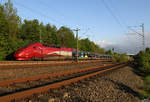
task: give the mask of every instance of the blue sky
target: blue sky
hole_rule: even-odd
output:
[[[14,4],[18,11],[18,14],[22,19],[26,19],[31,20],[36,18],[40,21],[44,22],[44,24],[50,23],[55,25],[58,27],[60,27],[64,25],[73,29],[77,27],[81,29],[79,33],[79,36],[83,37],[87,37],[87,36],[92,40],[96,42],[103,40],[111,42],[119,43],[121,37],[127,34],[128,31],[127,26],[132,26],[139,25],[142,23],[146,24],[145,25],[145,32],[149,32],[150,30],[150,5],[150,0],[104,0],[105,4],[104,5],[103,0],[11,0]],[[111,13],[110,11],[106,6],[106,5],[111,9]],[[114,19],[117,18],[118,22]],[[3,2],[8,0],[2,0]],[[112,11],[113,15],[111,14]]]

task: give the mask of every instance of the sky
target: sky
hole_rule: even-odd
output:
[[[72,29],[74,29],[78,27],[80,29],[79,34],[80,38],[84,38],[87,37],[91,40],[98,44],[102,47],[106,48],[110,48],[115,45],[118,47],[119,46],[126,46],[125,48],[123,47],[121,49],[126,49],[121,52],[123,52],[129,47],[126,45],[133,45],[134,42],[136,44],[129,49],[132,49],[133,51],[132,47],[137,48],[141,46],[141,39],[136,34],[132,36],[127,33],[132,33],[128,28],[128,26],[138,26],[144,23],[145,30],[146,34],[149,34],[150,30],[150,12],[149,14],[150,8],[150,0],[11,0],[11,2],[13,2],[15,8],[17,8],[18,14],[22,19],[22,20],[25,19],[30,20],[37,19],[45,24],[49,23],[53,25],[56,25],[58,28],[62,26],[66,26]],[[141,27],[136,28],[132,27],[132,29],[136,29],[137,30],[141,29]],[[2,3],[8,0],[1,0],[1,4]],[[129,41],[132,40],[134,41]]]

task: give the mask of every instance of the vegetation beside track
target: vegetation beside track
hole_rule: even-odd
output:
[[[144,87],[142,93],[143,95],[144,93],[144,96],[148,97],[150,100],[150,48],[146,48],[146,50],[144,51],[139,52],[134,58],[135,59],[136,69],[137,67],[143,77],[144,83]]]
[[[52,25],[48,24],[44,25],[43,22],[39,22],[37,19],[31,20],[26,20],[25,18],[24,22],[17,14],[17,9],[14,8],[12,3],[8,0],[4,5],[0,4],[0,60],[14,60],[13,58],[13,54],[17,49],[22,47],[27,44],[29,44],[35,42],[39,42],[46,43],[50,44],[53,46],[64,46],[70,48],[76,48],[76,39],[75,35],[71,29],[67,27],[63,26],[58,29],[55,25]],[[99,47],[98,45],[91,41],[87,38],[83,39],[79,39],[79,50],[84,51],[90,52],[103,53],[105,52],[104,49]],[[40,34],[42,34],[41,40],[40,38]]]
[[[115,62],[125,62],[129,61],[128,57],[125,53],[123,54],[114,53],[113,58],[112,56],[112,61]]]

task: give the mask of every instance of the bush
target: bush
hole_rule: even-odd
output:
[[[146,50],[144,51],[139,52],[134,58],[136,63],[137,63],[137,67],[143,74],[144,72],[145,77],[144,75],[145,79],[144,77],[144,96],[145,96],[150,99],[150,48],[146,48]]]
[[[144,85],[145,95],[149,100],[150,98],[150,75],[146,77],[145,77],[144,81]]]
[[[139,70],[140,70],[144,73],[148,75],[149,73],[150,75],[150,48],[147,48],[145,51],[141,51],[135,58],[136,63],[137,61],[137,66]]]
[[[128,60],[128,56],[127,58],[126,54],[119,54],[115,53],[112,58],[112,61],[115,62],[127,62]]]
[[[148,76],[144,79],[144,86],[145,92],[146,90],[149,94],[150,92],[150,75]]]

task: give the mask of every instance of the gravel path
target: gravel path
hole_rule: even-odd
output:
[[[133,72],[131,67],[127,66],[127,67],[103,74],[96,77],[73,84],[64,87],[59,89],[52,90],[48,93],[37,95],[34,98],[30,99],[26,99],[20,102],[141,102],[140,98],[139,93],[140,88],[143,86],[143,82],[142,79]]]

